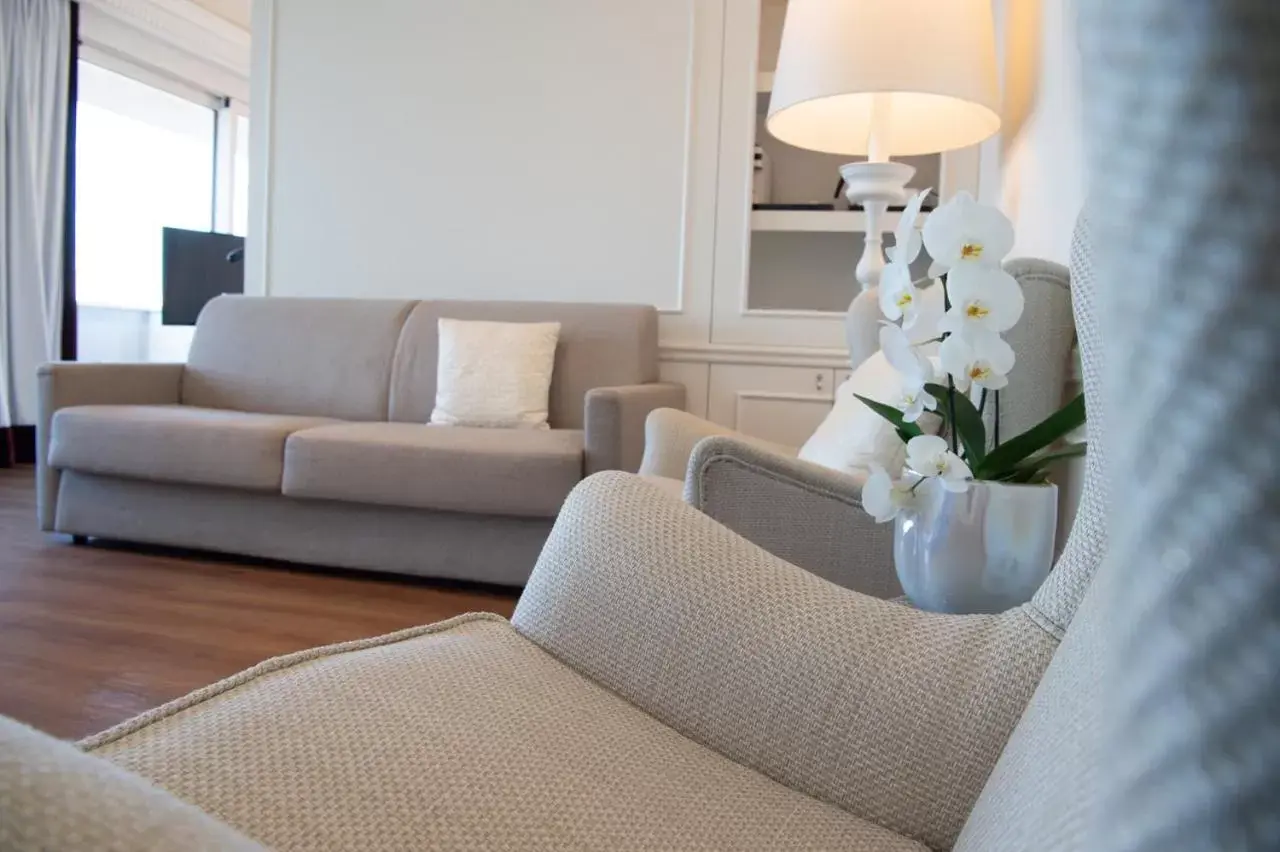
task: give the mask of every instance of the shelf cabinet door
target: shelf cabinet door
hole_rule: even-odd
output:
[[[845,206],[835,195],[841,165],[853,158],[810,151],[784,144],[767,132],[766,117],[787,3],[783,0],[732,0],[726,4],[712,298],[712,344],[761,345],[823,350],[824,354],[845,349],[844,315],[850,302],[862,289],[854,273],[865,242],[866,215],[845,210],[812,209],[826,205]],[[916,190],[933,186],[944,199],[961,190],[978,193],[980,153],[976,146],[945,154],[894,158],[917,169],[909,185]],[[913,272],[920,278],[926,273],[929,261],[923,254]],[[898,216],[892,214],[879,224],[889,233],[896,227]],[[772,205],[808,205],[811,209],[778,209]],[[763,150],[757,171],[756,146]]]
[[[834,398],[835,370],[822,368],[712,364],[708,398],[709,419],[748,435],[791,447],[799,447],[810,437],[831,409]]]

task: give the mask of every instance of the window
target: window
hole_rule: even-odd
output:
[[[77,352],[79,360],[183,360],[190,342],[191,328],[162,326],[162,234],[165,227],[247,233],[248,119],[242,106],[109,58],[79,62],[75,190]]]
[[[204,230],[213,226],[215,111],[209,106],[201,105],[83,61],[79,66],[79,100],[77,104],[76,174],[76,298],[79,305],[154,311],[161,308],[161,232],[165,226]]]
[[[232,168],[232,190],[231,233],[241,236],[246,236],[248,228],[249,136],[249,119],[242,115],[236,115],[234,122],[234,150]]]

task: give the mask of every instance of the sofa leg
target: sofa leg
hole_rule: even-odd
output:
[[[89,537],[85,535],[72,535],[71,540],[73,544],[79,546],[87,545],[89,542]]]

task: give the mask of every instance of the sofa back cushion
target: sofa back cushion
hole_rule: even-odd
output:
[[[512,322],[559,322],[561,326],[549,401],[549,423],[553,428],[582,429],[584,397],[591,388],[652,382],[658,379],[657,346],[657,313],[653,306],[538,302],[423,301],[417,304],[405,324],[395,357],[390,392],[390,421],[428,423],[435,403],[439,318]]]
[[[275,414],[323,416],[362,421],[386,421],[392,362],[403,325],[415,302],[405,300],[333,299],[221,296],[209,302],[199,316],[182,385],[182,402],[187,405]]]

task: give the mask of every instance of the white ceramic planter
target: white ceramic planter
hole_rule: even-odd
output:
[[[966,493],[947,492],[937,480],[929,480],[918,489],[917,507],[898,516],[895,527],[894,556],[898,577],[911,603],[924,610],[952,613],[998,613],[1026,602],[1040,586],[1052,567],[1057,521],[1057,487],[1053,485],[1015,485],[973,481]]]

